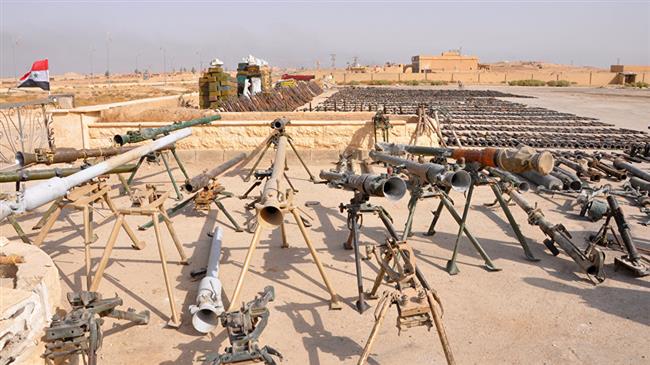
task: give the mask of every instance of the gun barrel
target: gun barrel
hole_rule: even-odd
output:
[[[214,233],[207,265],[206,270],[206,276],[200,281],[195,305],[190,306],[189,310],[193,315],[192,320],[192,324],[195,329],[202,333],[207,333],[214,329],[219,323],[219,316],[224,312],[224,308],[221,297],[222,285],[219,279],[219,264],[222,244],[223,230],[218,226]]]
[[[282,117],[276,119],[271,122],[271,128],[276,130],[280,130],[285,128],[289,123],[289,119],[285,118],[286,117]]]
[[[534,171],[527,171],[520,174],[522,176],[536,184],[543,186],[548,189],[553,190],[562,190],[563,184],[561,180],[551,175],[542,175]]]
[[[192,134],[191,129],[187,129],[176,132],[145,145],[143,145],[94,165],[66,177],[54,177],[26,189],[16,202],[8,201],[4,201],[0,202],[0,221],[13,213],[19,213],[32,210],[67,194],[68,190],[76,186],[108,172],[135,159],[164,147]]]
[[[488,172],[494,176],[498,177],[502,180],[508,182],[517,188],[517,190],[524,192],[528,191],[530,188],[530,184],[511,173],[497,168],[488,167]]]
[[[216,167],[211,170],[202,173],[186,181],[183,187],[185,190],[191,193],[198,191],[208,185],[212,179],[223,173],[241,161],[246,158],[247,154],[242,152],[231,159]]]
[[[396,176],[386,176],[370,174],[363,174],[359,175],[339,173],[322,170],[319,175],[321,179],[328,181],[347,190],[359,191],[370,196],[383,197],[395,201],[400,199],[405,195],[407,190],[406,183],[400,178]]]
[[[613,216],[616,222],[618,229],[620,235],[626,247],[628,253],[628,257],[630,261],[634,262],[638,262],[641,258],[637,250],[630,232],[630,229],[628,224],[617,200],[613,195],[609,195],[606,197],[610,210],[610,212]]]
[[[58,168],[52,169],[30,170],[22,170],[0,173],[0,183],[23,181],[43,180],[55,177],[65,177],[81,171],[82,167],[72,167],[70,168]],[[115,174],[131,172],[135,170],[136,164],[126,164],[128,165],[123,165],[109,171],[105,174]]]
[[[85,149],[63,148],[57,148],[52,150],[44,149],[36,149],[34,153],[22,152],[20,151],[16,153],[15,157],[18,164],[22,167],[28,166],[34,164],[44,164],[49,165],[59,163],[70,163],[78,160],[99,157],[107,157],[122,154],[136,147],[104,147],[102,148]]]
[[[286,151],[288,142],[286,136],[283,135],[278,137],[277,146],[272,168],[271,176],[267,180],[263,188],[262,195],[260,200],[259,217],[260,221],[271,226],[278,226],[283,223],[284,215],[282,208],[284,201],[284,192],[280,190],[281,183],[286,166]]]
[[[650,181],[650,173],[646,172],[635,166],[620,159],[614,159],[614,166],[617,168],[626,170],[629,174],[637,177],[646,181]]]
[[[220,115],[214,115],[201,118],[193,119],[189,121],[173,123],[173,124],[167,126],[156,128],[147,128],[139,130],[130,131],[125,134],[117,135],[113,137],[114,142],[120,145],[141,142],[149,139],[153,139],[162,134],[168,134],[175,131],[194,126],[211,123],[213,121],[222,119]]]
[[[405,159],[373,151],[369,151],[369,155],[373,160],[383,162],[395,166],[402,166],[411,174],[415,175],[422,180],[427,182],[432,185],[438,185],[450,187],[455,190],[461,192],[468,190],[472,182],[471,177],[468,172],[462,170],[454,172],[449,170],[443,165],[432,163],[419,163]]]

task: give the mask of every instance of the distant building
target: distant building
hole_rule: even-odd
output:
[[[635,83],[637,80],[637,73],[646,73],[650,72],[650,65],[610,65],[610,72],[617,73],[616,83],[620,84],[624,84]]]
[[[472,71],[478,69],[479,60],[478,57],[472,56],[462,56],[459,51],[447,51],[438,56],[419,55],[411,57],[412,65],[412,73],[424,73],[440,71]]]

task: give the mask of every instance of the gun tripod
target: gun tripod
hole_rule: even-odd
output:
[[[183,197],[171,170],[170,165],[166,156],[166,150],[161,151],[155,151],[150,154],[142,156],[138,161],[134,170],[126,181],[126,185],[122,193],[124,194],[131,185],[140,167],[145,160],[152,162],[162,160],[166,171],[176,194],[176,201],[181,201]],[[187,180],[189,180],[189,176],[176,151],[175,146],[173,146],[169,149],[173,157],[185,178]]]
[[[216,205],[218,210],[222,212],[232,224],[236,232],[242,232],[243,230],[236,220],[231,215],[221,201],[233,197],[234,194],[224,190],[226,189],[221,184],[216,181],[214,181],[205,188],[195,193],[189,198],[173,207],[166,210],[167,215],[170,217],[174,216],[179,213],[182,209],[191,203],[194,203],[194,208],[197,210],[210,212],[212,203]],[[146,230],[154,225],[152,220],[137,227],[140,230]],[[163,222],[163,217],[159,215],[159,222]]]
[[[273,133],[259,146],[255,149],[259,149],[263,145],[264,145],[263,149],[259,156],[243,180],[247,183],[256,171],[256,169],[259,164],[270,147],[272,146],[277,150],[278,141],[280,137],[286,137],[287,142],[303,167],[307,173],[311,182],[317,182],[316,178],[311,172],[294,145],[291,136],[286,131],[284,127],[278,129],[274,129]],[[288,178],[285,172],[285,178]],[[289,181],[290,186],[294,189]]]
[[[165,283],[168,297],[170,303],[171,315],[168,325],[172,327],[180,327],[180,318],[177,311],[171,283],[168,272],[166,255],[162,241],[158,217],[162,217],[178,252],[181,260],[181,264],[187,265],[189,262],[170,219],[163,207],[164,202],[169,198],[170,192],[163,193],[157,190],[151,185],[147,185],[147,190],[140,196],[136,196],[138,204],[134,207],[130,208],[117,210],[117,217],[116,222],[111,232],[100,262],[92,281],[90,288],[91,291],[97,291],[119,233],[121,227],[127,231],[131,230],[125,220],[125,217],[135,215],[148,216],[153,222],[157,245],[158,249]],[[135,236],[129,235],[133,243],[132,247],[139,250],[143,249],[145,245],[144,242],[136,241]]]
[[[293,190],[289,189],[286,192],[286,198],[283,203],[279,208],[283,215],[290,212],[299,228],[304,240],[317,267],[324,283],[330,296],[330,309],[342,309],[338,297],[330,283],[314,247],[313,246],[297,207],[293,203]],[[254,252],[260,240],[260,235],[264,228],[265,224],[260,223],[259,215],[260,210],[258,208],[257,217],[258,223],[256,227],[248,250],[243,265],[242,270],[235,288],[228,311],[232,311],[236,309],[240,292]],[[287,242],[284,219],[279,223],[282,231],[282,248],[288,248],[289,246]]]
[[[533,254],[509,208],[508,203],[503,199],[501,189],[493,182],[488,180],[484,177],[479,176],[475,169],[468,169],[472,178],[472,183],[468,189],[462,217],[458,215],[448,194],[451,189],[446,186],[444,189],[436,188],[436,196],[440,197],[440,202],[435,212],[431,223],[425,235],[432,236],[435,234],[435,227],[444,207],[448,210],[454,219],[459,225],[459,229],[454,246],[452,257],[447,263],[447,270],[449,274],[454,275],[460,271],[457,266],[456,261],[461,237],[464,232],[468,239],[485,262],[485,268],[489,271],[498,271],[502,269],[496,267],[480,244],[468,229],[466,224],[470,206],[471,206],[474,188],[479,185],[489,185],[495,196],[496,200],[491,206],[498,202],[505,214],[511,227],[524,251],[526,258],[530,261],[540,261]],[[409,215],[403,238],[407,237],[410,233],[415,206],[422,195],[421,190],[413,189],[409,205]]]

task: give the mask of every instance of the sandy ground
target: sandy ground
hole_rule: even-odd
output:
[[[539,262],[527,262],[501,210],[482,205],[494,201],[490,188],[477,188],[468,226],[502,272],[487,272],[469,242],[463,237],[458,263],[461,273],[450,277],[443,269],[450,256],[458,227],[448,213],[443,214],[433,238],[423,236],[438,201],[427,200],[420,202],[414,224],[415,236],[409,241],[416,253],[419,267],[443,300],[448,336],[458,364],[650,364],[650,278],[633,278],[623,271],[614,272],[613,259],[623,253],[607,249],[606,281],[595,288],[565,253],[553,258],[542,243],[545,237],[538,228],[528,225],[522,209],[511,209]],[[353,254],[341,247],[347,236],[346,219],[337,206],[350,200],[353,194],[310,183],[301,169],[293,165],[289,173],[299,190],[295,203],[315,218],[309,233],[336,291],[342,297],[342,311],[329,311],[327,293],[294,221],[286,217],[290,248],[282,249],[279,229],[263,233],[239,300],[249,300],[267,284],[276,287],[276,300],[270,305],[272,317],[260,343],[278,349],[285,357],[284,364],[355,364],[373,325],[373,309],[361,315],[354,310],[356,291]],[[194,212],[189,206],[173,221],[192,264],[181,266],[169,236],[163,231],[176,304],[183,313],[183,325],[178,329],[164,327],[170,312],[153,230],[136,233],[149,244],[142,252],[131,249],[127,235],[121,233],[99,290],[106,296],[120,295],[127,306],[152,311],[151,322],[146,326],[132,326],[107,318],[104,343],[100,353],[100,364],[187,364],[196,362],[201,355],[222,351],[228,342],[222,327],[205,336],[194,331],[186,308],[195,301],[197,282],[190,280],[190,272],[205,265],[210,242],[208,234],[217,225],[224,228],[224,248],[221,263],[221,276],[226,304],[232,295],[252,234],[234,232],[223,214]],[[391,308],[372,352],[369,364],[444,364],[444,357],[435,331],[415,328],[398,335],[395,325],[396,311]],[[61,273],[64,291],[82,289],[84,282],[81,213],[69,211],[57,223],[42,248],[52,256]],[[564,224],[574,237],[574,242],[582,247],[586,236],[596,231],[603,222],[593,223],[579,217],[569,198],[550,198],[527,193],[525,197],[542,208],[551,222]],[[558,105],[553,109],[593,115],[611,123],[616,117],[630,123],[633,115],[643,114],[648,104],[627,108],[628,98],[601,99],[611,103],[611,112],[591,103]],[[646,216],[620,198],[638,246],[650,250],[650,229],[637,223]],[[95,217],[99,239],[92,247],[95,268],[114,222],[105,209],[99,209]],[[386,234],[377,217],[365,216],[361,237],[363,244],[382,241]],[[406,198],[395,203],[376,198],[371,201],[383,205],[392,215],[399,230],[406,219]],[[230,192],[241,194],[249,186],[240,179],[241,170],[236,170],[220,179]],[[161,166],[143,167],[140,182],[168,183]],[[239,222],[244,223],[244,201],[234,198],[223,202]],[[369,289],[378,267],[374,261],[363,262],[364,286]],[[541,99],[527,99],[523,102],[559,103],[564,96],[553,91],[535,90],[547,94]],[[45,207],[20,219],[26,230],[38,220]],[[190,174],[195,174],[212,164],[208,161],[187,164]],[[16,239],[11,227],[3,222],[0,233]],[[465,202],[459,193],[451,193],[458,210]],[[313,173],[333,166],[323,163],[311,166]],[[127,220],[133,228],[145,220],[135,216]],[[129,199],[122,197],[116,199],[117,206],[126,207]],[[306,201],[321,201],[319,206],[303,207]]]

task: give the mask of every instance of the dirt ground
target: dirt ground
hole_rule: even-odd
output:
[[[594,287],[564,252],[554,258],[543,245],[544,235],[537,227],[528,225],[525,213],[515,205],[511,209],[539,262],[527,261],[501,209],[483,206],[495,200],[490,189],[483,187],[477,189],[469,215],[469,227],[501,271],[489,273],[467,239],[462,239],[458,262],[461,273],[452,277],[443,270],[451,254],[458,227],[448,213],[443,214],[433,238],[421,235],[428,227],[437,199],[420,201],[413,226],[416,233],[410,240],[419,267],[442,300],[445,309],[444,322],[458,364],[650,364],[650,278],[635,278],[613,268],[613,259],[623,253],[606,249],[606,282]],[[280,229],[264,232],[244,284],[240,301],[248,301],[267,285],[274,285],[277,299],[270,304],[271,317],[260,344],[275,347],[285,356],[284,364],[355,364],[373,325],[373,308],[360,315],[355,310],[356,290],[353,253],[343,249],[342,242],[347,238],[346,215],[339,212],[338,205],[349,201],[353,193],[310,183],[301,167],[292,165],[289,174],[299,191],[294,202],[314,218],[309,233],[333,285],[342,300],[343,310],[329,311],[329,297],[295,223],[286,216],[289,249],[281,249]],[[187,266],[178,265],[178,256],[166,231],[162,229],[175,299],[184,321],[179,329],[164,327],[170,313],[153,228],[136,234],[149,245],[141,252],[131,248],[127,235],[121,233],[99,290],[107,297],[119,294],[127,306],[151,311],[151,322],[145,326],[131,326],[108,318],[103,327],[106,335],[100,354],[101,364],[191,364],[203,355],[223,350],[228,341],[222,327],[205,336],[193,330],[187,307],[195,302],[197,282],[190,279],[190,272],[205,265],[210,243],[209,233],[218,225],[225,229],[220,277],[224,287],[224,301],[228,303],[239,275],[252,234],[235,232],[223,214],[195,212],[190,206],[172,220],[191,263]],[[369,364],[443,364],[445,360],[435,330],[428,332],[423,328],[412,328],[399,336],[395,327],[396,310],[391,308],[373,348]],[[83,289],[84,281],[81,212],[68,211],[56,224],[42,248],[52,256],[61,273],[64,292]],[[560,104],[566,96],[546,89],[533,91],[542,97],[516,101],[556,105],[553,109],[598,117],[604,121],[635,125],[636,116],[642,115],[640,129],[646,129],[648,103],[637,103],[635,98],[584,96],[575,103]],[[578,246],[584,247],[586,237],[601,226],[580,217],[570,198],[558,196],[554,198],[526,193],[527,200],[537,203],[551,222],[564,224]],[[638,247],[650,250],[650,229],[637,223],[648,217],[619,197]],[[95,214],[97,241],[91,249],[95,269],[114,222],[103,207]],[[361,238],[363,244],[383,241],[386,234],[378,218],[369,214],[364,218]],[[372,202],[386,207],[400,231],[406,218],[406,198],[396,203],[373,197]],[[242,194],[249,185],[241,181],[242,169],[229,172],[220,181],[234,194]],[[149,182],[169,185],[160,165],[144,166],[139,183]],[[246,202],[233,197],[223,202],[238,222],[244,223]],[[363,261],[364,287],[370,288],[378,268],[374,261]],[[213,165],[210,161],[186,164],[191,176]],[[26,230],[39,219],[44,207],[20,220]],[[310,164],[313,173],[333,167],[330,163]],[[12,228],[3,222],[0,233],[16,240]],[[452,193],[456,209],[461,210],[465,199],[458,193]],[[146,221],[134,216],[126,221],[133,227]],[[129,199],[119,196],[117,206],[126,207]],[[320,205],[305,207],[307,201],[320,201]]]

